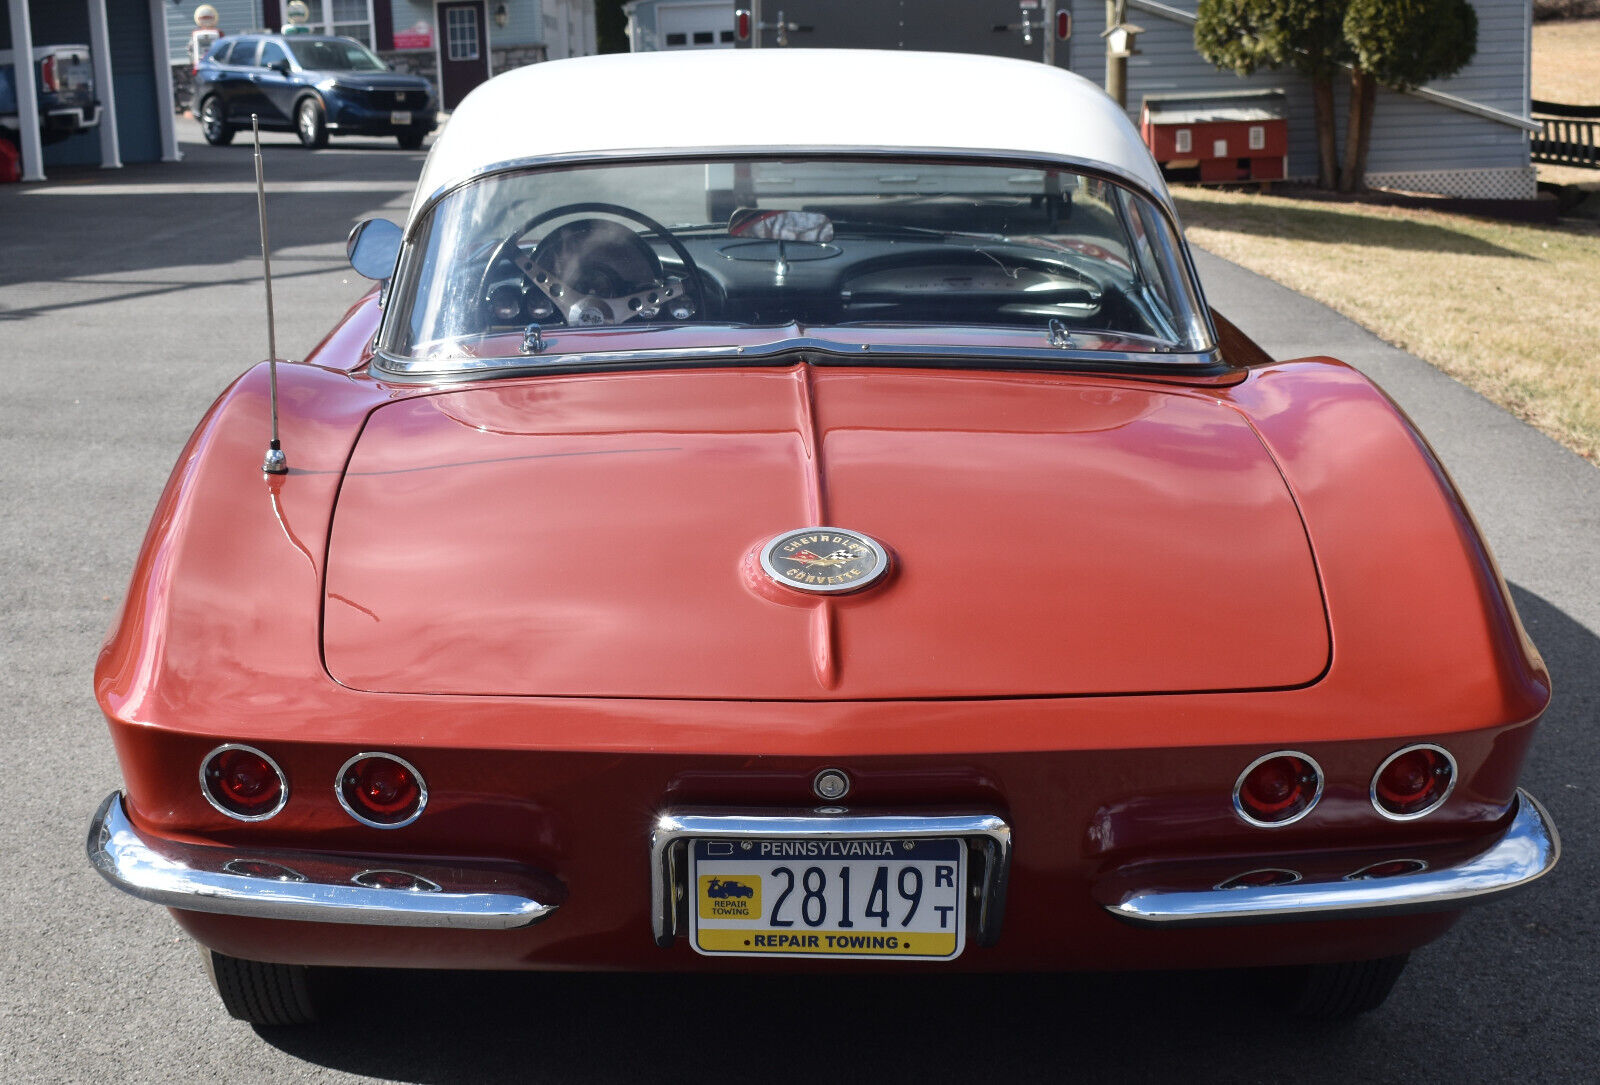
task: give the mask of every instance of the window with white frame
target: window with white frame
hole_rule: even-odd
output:
[[[454,7],[446,10],[446,35],[447,59],[451,61],[473,61],[479,59],[479,33],[477,9],[470,7]]]
[[[354,38],[370,48],[374,47],[372,4],[374,0],[306,0],[310,15],[305,24],[312,32],[339,35]]]

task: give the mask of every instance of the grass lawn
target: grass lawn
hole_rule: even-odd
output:
[[[1188,236],[1195,244],[1326,304],[1394,344],[1416,354],[1512,411],[1594,462],[1600,463],[1600,223],[1546,227],[1499,223],[1434,212],[1302,200],[1183,187],[1174,191]]]
[[[1532,45],[1532,98],[1577,105],[1600,105],[1600,18],[1553,21],[1534,24]]]

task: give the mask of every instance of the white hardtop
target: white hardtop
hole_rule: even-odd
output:
[[[910,151],[999,153],[1026,159],[1060,159],[1103,165],[1171,203],[1159,170],[1123,110],[1092,83],[1072,73],[1037,63],[970,54],[808,49],[742,49],[616,54],[555,61],[514,69],[479,86],[456,108],[425,162],[410,217],[440,192],[497,167],[534,159],[692,152],[789,151]]]

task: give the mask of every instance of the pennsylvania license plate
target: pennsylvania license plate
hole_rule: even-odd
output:
[[[397,126],[403,126],[410,125],[412,120],[412,115],[410,111],[393,111],[391,114],[391,124]]]
[[[705,955],[931,959],[953,959],[963,951],[967,848],[960,839],[781,839],[732,841],[703,838],[691,842],[689,872],[691,887],[691,944]]]

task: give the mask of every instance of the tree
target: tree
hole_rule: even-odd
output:
[[[1336,142],[1333,80],[1351,56],[1344,34],[1347,0],[1199,0],[1194,41],[1199,52],[1216,66],[1245,76],[1262,68],[1277,69],[1288,65],[1307,77],[1312,87],[1317,138],[1319,186],[1334,188],[1339,159]]]
[[[1396,90],[1407,90],[1456,73],[1470,62],[1476,51],[1477,16],[1469,0],[1350,0],[1343,21],[1342,34],[1351,49],[1350,104],[1340,184],[1341,191],[1356,191],[1365,187],[1366,166],[1378,84]]]

